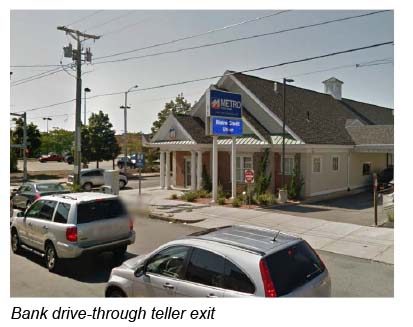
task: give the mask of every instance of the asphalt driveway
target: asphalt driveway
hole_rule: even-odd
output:
[[[367,191],[354,195],[333,199],[319,201],[309,204],[290,205],[280,206],[274,206],[269,210],[292,215],[304,217],[315,218],[331,221],[355,224],[359,225],[368,226],[374,225],[373,195]]]

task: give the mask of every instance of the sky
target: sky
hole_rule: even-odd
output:
[[[97,64],[101,59],[92,60],[92,64],[83,64],[82,88],[91,88],[88,97],[102,94],[124,92],[134,85],[139,85],[137,91],[128,94],[128,132],[149,132],[153,122],[166,103],[181,93],[192,104],[199,99],[204,91],[219,79],[214,79],[181,85],[150,90],[139,90],[161,85],[223,74],[227,70],[238,71],[394,40],[394,27],[393,12],[386,12],[366,17],[215,46],[113,63]],[[57,30],[57,26],[65,26],[101,36],[100,40],[83,42],[85,47],[90,47],[95,58],[144,47],[205,32],[277,12],[276,10],[168,10],[151,11],[141,10],[54,10],[11,10],[10,15],[10,64],[11,78],[10,99],[10,112],[21,112],[26,110],[74,99],[76,87],[75,72],[70,69],[29,82],[15,85],[20,80],[57,67],[11,67],[19,65],[55,65],[72,63],[71,58],[63,58],[63,47],[74,41],[62,31]],[[394,68],[392,63],[359,67],[355,65],[383,59],[393,59],[394,49],[391,45],[313,61],[289,65],[250,73],[255,76],[280,81],[285,77],[294,77],[294,85],[320,92],[325,91],[322,81],[334,76],[344,82],[342,97],[393,108],[394,94]],[[105,59],[110,60],[152,54],[301,26],[366,13],[371,11],[310,10],[304,11],[293,10],[191,39]],[[42,132],[46,130],[46,122],[42,117],[50,117],[49,130],[55,127],[74,130],[75,101],[61,105],[27,112],[28,121],[37,124]],[[107,113],[118,134],[122,133],[124,128],[123,113],[119,107],[124,104],[124,94],[86,99],[87,115],[100,110]],[[331,69],[348,65],[352,67]],[[82,101],[82,120],[84,106]]]

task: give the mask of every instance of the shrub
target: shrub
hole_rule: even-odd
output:
[[[225,203],[225,201],[226,199],[222,197],[219,197],[217,201],[219,205],[224,205]]]
[[[209,197],[209,195],[208,191],[204,189],[201,189],[197,191],[197,194],[199,198],[205,198]]]
[[[183,199],[189,202],[194,202],[198,197],[197,193],[195,192],[188,192],[183,195]]]
[[[178,195],[176,194],[172,194],[171,197],[171,199],[175,200],[178,199]]]
[[[257,201],[259,205],[261,205],[265,206],[270,205],[276,202],[273,195],[269,193],[265,193],[257,196]]]
[[[300,175],[299,168],[298,170],[296,166],[293,171],[293,175],[287,188],[288,196],[291,199],[299,199],[300,197],[302,187],[304,184],[304,180],[302,176]]]
[[[13,150],[15,149],[11,149],[10,154],[10,172],[16,172],[18,171],[17,166],[17,156],[15,151]]]
[[[232,205],[234,207],[240,207],[242,203],[238,198],[237,196],[234,200],[233,198]]]
[[[266,148],[263,155],[262,159],[259,162],[258,166],[258,170],[256,174],[256,183],[254,192],[258,195],[260,195],[266,192],[269,186],[271,179],[271,174],[267,175],[267,170],[269,155],[269,150],[270,149]]]
[[[69,188],[70,192],[74,193],[78,192],[82,192],[83,190],[81,186],[79,185],[77,185],[73,184],[69,186]]]
[[[212,190],[212,180],[208,173],[207,174],[205,165],[203,165],[202,174],[203,190],[204,188],[207,192],[211,192]]]

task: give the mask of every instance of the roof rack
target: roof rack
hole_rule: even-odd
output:
[[[246,245],[231,241],[213,237],[209,237],[197,236],[199,237],[194,237],[195,239],[213,242],[223,244],[239,249],[256,254],[263,256],[267,253],[262,250],[252,246],[246,246]]]
[[[78,199],[76,198],[75,197],[64,194],[53,194],[50,196],[54,196],[63,198],[67,199],[76,200]]]

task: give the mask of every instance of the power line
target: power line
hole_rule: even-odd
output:
[[[200,33],[175,39],[168,41],[163,42],[140,48],[135,49],[104,56],[96,57],[95,60],[111,57],[117,56],[130,53],[148,49],[157,47],[174,43],[181,41],[190,39],[217,32],[245,24],[278,15],[291,11],[292,10],[285,10],[263,16],[257,17],[244,21],[229,25],[215,29]]]
[[[82,17],[74,21],[69,24],[65,25],[64,26],[68,27],[81,21],[87,18],[89,18],[103,11],[104,10],[97,10],[90,14]]]
[[[144,55],[111,60],[96,62],[94,63],[95,65],[109,63],[121,62],[151,57],[174,53],[177,53],[192,50],[209,47],[220,45],[257,38],[299,30],[304,29],[345,21],[373,15],[381,13],[386,12],[386,10],[382,10],[360,15],[350,16],[338,19],[330,20],[321,22],[307,25],[303,25],[296,27],[280,30],[272,32],[263,33],[239,38],[227,40],[195,46],[172,50],[155,53]]]
[[[125,30],[129,28],[140,24],[149,19],[148,17],[147,17],[131,24],[126,25],[118,29],[117,29],[107,32],[100,36],[104,37],[108,37],[106,36],[111,35]]]
[[[19,82],[12,84],[11,87],[13,87],[30,82],[46,77],[52,75],[59,73],[65,70],[63,69],[65,68],[57,68],[59,69],[55,69],[46,74],[41,75],[34,78],[23,80]]]
[[[117,16],[102,23],[97,24],[84,30],[83,32],[89,31],[89,30],[106,25],[112,22],[124,17],[134,13],[134,11],[130,11],[130,12],[125,13]]]
[[[302,62],[307,62],[319,59],[360,51],[394,44],[394,41],[389,41],[361,47],[344,50],[306,58],[289,61],[271,65],[263,66],[257,68],[242,70],[236,72],[232,72],[221,75],[218,75],[207,77],[178,82],[159,85],[151,87],[143,88],[130,92],[137,92],[162,88],[186,84],[219,78],[226,76],[233,75],[240,73],[244,73],[263,70],[273,68],[279,67]],[[17,112],[26,112],[48,108],[72,102],[76,100],[75,99],[65,101],[44,106],[33,108],[28,109]],[[88,97],[88,100],[91,99],[100,97],[124,94],[124,92],[115,92],[111,93],[106,93]]]

